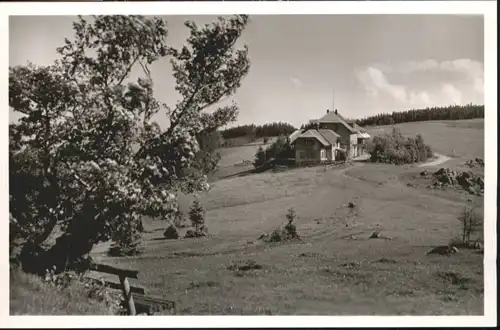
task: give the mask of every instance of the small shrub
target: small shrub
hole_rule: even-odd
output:
[[[255,155],[254,161],[253,164],[255,168],[257,168],[263,165],[266,161],[266,155],[264,149],[261,147],[259,147]]]
[[[288,221],[287,225],[284,227],[286,235],[288,239],[293,238],[298,238],[299,236],[297,232],[295,224],[293,224],[293,220],[294,222],[296,218],[296,213],[294,208],[290,208],[286,214],[286,218]]]
[[[135,256],[141,254],[141,252],[138,248],[140,242],[138,241],[133,244],[126,245],[114,244],[108,249],[107,256],[112,257]]]
[[[186,218],[183,212],[179,210],[176,211],[176,212],[169,216],[169,217],[167,220],[173,224],[176,228],[185,228],[186,226]]]
[[[175,226],[173,225],[169,225],[171,226],[167,227],[164,233],[164,237],[167,239],[177,239],[179,238],[179,234]]]
[[[281,242],[282,240],[282,230],[278,228],[274,230],[273,231],[269,237],[268,240],[270,242]]]
[[[263,142],[265,144],[267,144],[269,142],[269,138],[268,137],[264,137]]]
[[[459,220],[461,224],[461,233],[462,243],[467,243],[471,242],[471,235],[475,233],[479,232],[483,225],[483,217],[477,213],[475,207],[471,206],[465,205],[464,209],[462,213],[459,217]]]
[[[284,227],[273,230],[269,236],[264,234],[258,237],[265,240],[268,242],[280,242],[295,239],[300,239],[294,222],[296,218],[296,213],[294,208],[289,208],[286,215],[287,223]]]
[[[57,273],[56,270],[56,266],[53,266],[50,270],[48,269],[47,268],[45,276],[44,278],[45,282],[58,288],[61,289],[67,288],[71,283],[72,280],[78,277],[77,273],[71,272],[65,272]]]
[[[207,236],[207,232],[205,228],[206,227],[200,227],[200,229],[188,229],[185,234],[184,238],[194,238],[203,237]]]
[[[204,226],[205,222],[205,217],[206,211],[204,207],[198,199],[195,199],[191,205],[189,212],[189,218],[193,227],[195,228],[195,231],[199,231],[201,226]]]

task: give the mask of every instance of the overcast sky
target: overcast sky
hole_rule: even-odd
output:
[[[428,15],[263,15],[252,17],[241,41],[247,44],[252,65],[250,72],[233,98],[241,108],[237,124],[262,123],[274,121],[287,121],[297,126],[311,119],[320,117],[332,106],[335,89],[335,106],[344,117],[358,118],[383,112],[399,111],[437,105],[483,103],[484,67],[484,41],[483,18],[479,16]],[[62,45],[64,37],[72,37],[71,24],[75,17],[67,16],[49,16],[15,17],[10,16],[9,62],[11,66],[23,64],[29,61],[39,64],[50,64],[56,57],[55,48]],[[161,60],[151,68],[157,98],[173,106],[177,98],[168,60]],[[187,18],[203,24],[215,18],[208,16],[165,16],[169,29],[169,43],[174,46],[180,46],[188,33],[183,23]],[[158,117],[161,123],[168,123],[164,118]]]

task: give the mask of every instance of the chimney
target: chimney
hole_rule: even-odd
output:
[[[328,114],[330,110],[328,108],[326,111],[327,115]]]
[[[336,108],[335,110],[335,114],[337,115],[338,114],[338,110]]]

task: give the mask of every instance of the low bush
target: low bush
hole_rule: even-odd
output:
[[[197,229],[196,228],[188,229],[185,234],[184,238],[191,238],[206,237],[208,233],[206,227],[202,226]]]
[[[373,162],[389,163],[398,165],[415,163],[420,162],[424,162],[433,157],[433,152],[429,145],[425,145],[422,135],[417,134],[416,138],[404,137],[399,130],[394,128],[391,134],[386,134],[382,136],[375,136],[369,144],[368,149],[370,156],[370,160]]]
[[[481,232],[483,225],[483,218],[482,214],[478,213],[475,206],[466,204],[462,212],[458,218],[461,224],[461,235],[462,243],[468,243],[472,242],[471,238],[472,234],[476,233]]]
[[[141,252],[138,248],[140,242],[138,241],[133,244],[122,245],[115,243],[111,245],[106,254],[110,257],[117,257],[132,256],[136,256],[140,254],[141,254]]]
[[[164,237],[167,239],[177,239],[179,238],[179,234],[175,226],[173,225],[169,225],[171,226],[167,227],[164,233]]]
[[[294,222],[296,218],[296,213],[294,208],[290,208],[287,213],[286,216],[288,223],[283,227],[279,227],[272,231],[270,235],[265,234],[260,236],[259,238],[264,240],[269,243],[274,242],[279,242],[286,241],[294,239],[300,239],[300,237],[295,226]]]

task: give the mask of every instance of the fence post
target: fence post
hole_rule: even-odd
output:
[[[121,285],[122,285],[122,289],[124,296],[125,301],[127,306],[129,316],[130,315],[136,315],[136,311],[134,302],[129,283],[126,277],[122,275],[119,276],[119,277]]]

